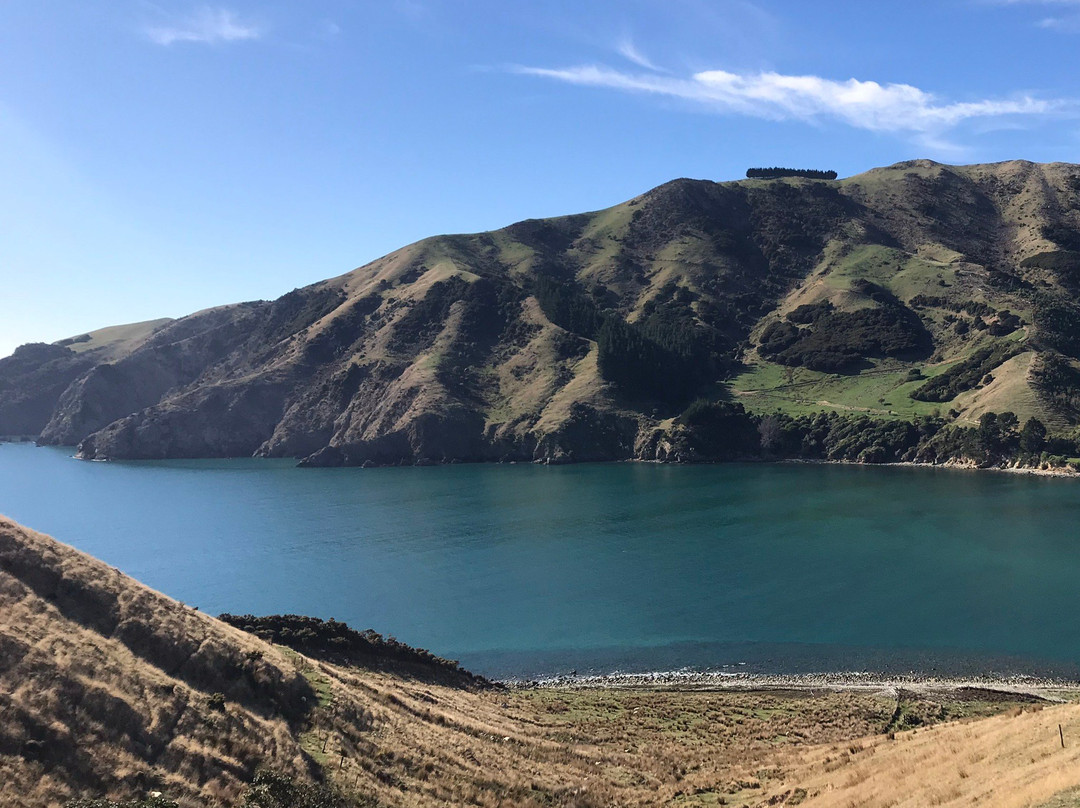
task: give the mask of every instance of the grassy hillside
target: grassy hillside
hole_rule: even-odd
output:
[[[141,344],[156,331],[173,321],[169,317],[143,322],[107,327],[58,341],[57,345],[67,347],[77,354],[93,351],[107,352],[110,359],[119,358],[136,346]]]
[[[652,456],[650,435],[695,399],[731,396],[756,413],[852,412],[885,419],[940,414],[951,422],[971,426],[986,412],[1013,412],[1067,434],[1079,423],[1080,375],[1080,166],[1018,162],[953,167],[918,159],[836,181],[794,178],[716,183],[681,178],[604,211],[522,222],[488,233],[430,237],[348,273],[279,298],[213,309],[174,321],[93,332],[88,342],[33,347],[0,362],[0,434],[38,434],[45,443],[79,443],[84,457],[291,456],[313,465],[515,459],[557,462]],[[946,387],[926,389],[926,382],[944,373]],[[991,357],[974,368],[964,365],[985,350]],[[1058,370],[1052,384],[1042,372],[1047,361]]]
[[[805,806],[892,806],[913,808],[931,805],[954,806],[980,804],[1008,807],[1062,808],[1077,805],[1076,769],[1080,759],[1080,745],[1074,742],[1080,731],[1080,708],[1073,704],[1042,709],[1014,708],[1006,713],[974,723],[954,723],[865,739],[859,742],[816,749],[796,759],[790,780],[771,789],[773,795],[794,794],[797,789],[808,794]],[[1062,749],[1059,732],[1063,733],[1067,743]]]

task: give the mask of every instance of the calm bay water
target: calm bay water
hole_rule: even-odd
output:
[[[248,460],[87,463],[70,459],[70,450],[0,444],[0,512],[102,559],[151,586],[208,612],[298,613],[332,617],[398,637],[493,675],[732,666],[762,671],[839,670],[1035,671],[1077,677],[1080,658],[1080,481],[946,470],[761,464],[682,467],[639,464],[606,464],[560,467],[474,465],[383,469],[295,469],[291,461]]]

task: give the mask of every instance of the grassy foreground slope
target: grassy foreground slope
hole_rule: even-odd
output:
[[[953,723],[897,734],[894,741],[885,736],[865,739],[856,743],[816,749],[807,755],[796,756],[790,782],[813,796],[802,804],[824,808],[847,806],[895,806],[899,808],[922,808],[928,806],[988,805],[1002,808],[1023,807],[1067,808],[1080,804],[1080,791],[1075,788],[1080,761],[1080,709],[1076,704],[1023,712],[1018,709],[973,723]],[[1064,749],[1060,744],[1059,725],[1067,741]],[[772,796],[785,793],[784,784]]]
[[[0,752],[0,804],[47,806],[84,793],[138,794],[157,789],[191,800],[232,799],[262,761],[302,777],[309,769],[292,727],[305,715],[313,695],[310,686],[281,652],[146,588],[109,567],[47,537],[0,519]],[[223,694],[226,709],[212,695]]]
[[[883,687],[842,690],[696,690],[520,689],[444,684],[446,667],[428,674],[419,666],[335,664],[260,640],[148,589],[106,565],[5,519],[0,524],[0,805],[50,807],[76,797],[139,798],[157,790],[184,806],[237,806],[259,767],[286,774],[295,782],[328,785],[342,806],[578,806],[953,805],[1036,806],[1059,794],[1058,807],[1080,783],[1080,706],[988,691],[915,686],[899,691]],[[255,629],[302,626],[292,619],[257,622]],[[1057,724],[1062,724],[1067,748],[1059,747]]]

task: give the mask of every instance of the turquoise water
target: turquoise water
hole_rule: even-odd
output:
[[[494,675],[533,675],[566,671],[736,666],[761,670],[1038,670],[1076,676],[1080,647],[1080,481],[946,470],[762,464],[684,467],[634,464],[564,466],[492,465],[378,469],[295,469],[291,461],[250,460],[87,463],[70,459],[69,450],[0,444],[0,512],[84,550],[152,586],[207,612],[305,613],[374,628]]]

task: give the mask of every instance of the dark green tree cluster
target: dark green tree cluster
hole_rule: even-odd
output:
[[[428,343],[437,335],[445,321],[453,304],[467,294],[470,284],[461,277],[456,276],[432,284],[423,298],[416,300],[396,324],[389,346],[391,350],[404,351],[415,349]]]
[[[448,389],[461,394],[472,392],[478,395],[482,384],[478,370],[484,364],[484,357],[517,315],[522,297],[519,289],[512,284],[481,278],[471,283],[461,300],[459,325],[450,343],[446,345],[436,372],[438,380]]]
[[[778,414],[766,416],[758,423],[765,456],[875,463],[899,462],[912,459],[923,433],[915,424],[905,421],[882,421],[863,416],[845,416],[830,412],[797,417]]]
[[[678,423],[687,428],[689,435],[687,446],[696,456],[719,460],[730,460],[757,456],[760,452],[760,437],[755,421],[745,410],[741,404],[697,399],[677,419]]]
[[[827,180],[835,180],[838,176],[836,171],[830,170],[796,169],[791,168],[775,167],[765,168],[757,167],[747,169],[745,177],[753,179],[772,179],[790,177],[798,177]]]
[[[791,323],[806,325],[811,324],[823,317],[834,312],[834,305],[829,301],[825,300],[817,303],[801,305],[789,313],[786,319]]]
[[[260,328],[267,343],[272,344],[294,334],[337,308],[345,302],[346,296],[341,290],[332,288],[309,287],[305,289],[297,289],[272,302],[260,324]]]
[[[1018,417],[1012,412],[995,413],[989,412],[982,415],[976,427],[950,426],[942,429],[920,447],[917,460],[926,461],[942,461],[955,458],[968,460],[981,464],[990,464],[1016,461],[1031,462],[1057,455],[1057,461],[1076,453],[1076,441],[1060,436],[1051,436],[1043,423],[1035,418],[1028,419],[1020,429]]]
[[[915,314],[897,302],[888,300],[878,307],[850,312],[837,311],[828,303],[801,306],[790,314],[787,320],[771,322],[760,335],[759,348],[762,355],[782,364],[835,373],[849,371],[868,357],[899,356],[925,356],[932,346],[929,334]],[[802,328],[792,323],[808,324]]]
[[[1032,295],[1033,311],[1033,321],[1036,328],[1038,339],[1047,346],[1071,357],[1080,358],[1080,307],[1066,299],[1043,292],[1039,292]]]
[[[685,455],[699,460],[762,459],[803,459],[872,463],[969,461],[984,465],[1015,461],[1038,462],[1050,456],[1073,456],[1079,451],[1075,440],[1061,436],[1051,436],[1043,423],[1032,417],[1020,429],[1018,417],[1011,412],[983,414],[977,427],[961,427],[938,417],[920,417],[913,420],[885,420],[827,412],[795,417],[779,412],[762,416],[748,413],[738,404],[696,400],[677,420],[688,434],[679,435],[682,445],[694,451]]]
[[[1011,412],[1005,412],[1000,414],[993,412],[986,412],[980,418],[977,433],[979,448],[984,452],[986,457],[992,457],[1013,454],[1019,443],[1019,435],[1018,430],[1019,424],[1017,416]]]
[[[1041,230],[1043,237],[1066,250],[1080,252],[1080,231],[1062,222],[1055,222],[1043,226]]]
[[[1021,451],[1028,455],[1039,455],[1045,448],[1047,444],[1048,432],[1044,424],[1036,418],[1028,418],[1019,434],[1018,444]]]
[[[626,322],[615,316],[609,316],[604,319],[597,336],[598,352],[598,367],[603,378],[614,383],[624,395],[631,399],[650,400],[671,404],[685,402],[702,385],[704,367],[696,363],[693,348],[683,354],[679,348],[694,342],[681,340],[678,335],[660,333],[653,337],[642,327]]]
[[[971,315],[975,320],[970,325],[964,320],[951,315],[945,317],[944,322],[954,324],[954,330],[959,334],[966,334],[972,326],[977,330],[985,330],[992,336],[1004,336],[1012,333],[1025,323],[1021,318],[1007,309],[998,310],[983,301],[956,301],[941,297],[920,294],[911,299],[910,304],[916,308],[939,308],[958,313],[964,312]],[[984,322],[986,317],[996,318],[990,324]]]
[[[1080,399],[1080,372],[1064,357],[1058,354],[1042,354],[1033,370],[1032,379],[1035,386],[1042,394],[1059,405],[1070,407],[1075,407]]]
[[[1062,280],[1066,282],[1075,282],[1080,272],[1080,252],[1064,251],[1046,251],[1026,258],[1020,262],[1020,266],[1027,268],[1035,267],[1053,272]]]
[[[369,318],[381,305],[383,301],[380,293],[376,292],[351,303],[328,323],[326,327],[310,337],[304,349],[305,359],[314,363],[323,363],[350,353],[350,348],[364,335],[369,323]],[[274,340],[266,339],[267,345],[272,344]]]
[[[574,286],[559,281],[545,275],[540,275],[535,280],[533,291],[544,314],[551,322],[572,333],[595,340],[602,322],[603,316],[594,302]]]
[[[596,341],[598,346],[598,367],[603,378],[615,384],[622,394],[632,399],[654,401],[666,404],[683,404],[706,382],[716,375],[715,354],[710,350],[711,340],[691,323],[675,314],[667,307],[654,307],[642,323],[628,323],[615,313],[601,311],[591,299],[576,287],[542,275],[534,284],[534,293],[545,315],[555,324],[582,337]]]

